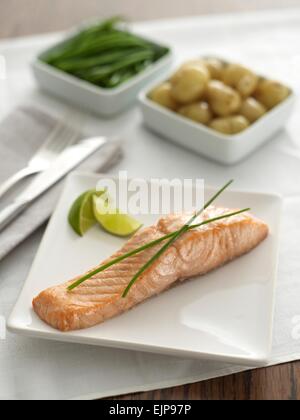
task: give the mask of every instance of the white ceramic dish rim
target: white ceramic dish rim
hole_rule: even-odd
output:
[[[250,125],[248,128],[241,132],[233,135],[228,135],[218,132],[203,124],[198,123],[160,105],[151,100],[148,96],[151,90],[168,79],[165,77],[150,84],[140,92],[138,98],[141,103],[158,111],[166,117],[176,119],[187,126],[189,126],[214,136],[222,140],[229,141],[237,141],[245,135],[250,133],[266,121],[269,117],[280,113],[281,111],[287,104],[295,101],[296,96],[292,88],[285,83],[284,84],[290,91],[290,95],[282,102],[270,110],[263,116]],[[259,75],[260,78],[270,80],[270,77],[263,75]],[[226,63],[230,62],[221,57],[217,58]],[[207,56],[202,57],[206,58]]]
[[[150,65],[140,73],[134,76],[127,81],[116,87],[108,89],[105,89],[61,70],[42,61],[40,57],[56,46],[63,44],[72,38],[82,29],[90,24],[95,23],[95,20],[91,20],[70,30],[65,34],[64,38],[55,44],[39,52],[36,57],[32,62],[32,67],[40,68],[42,70],[53,76],[57,77],[73,85],[80,86],[86,90],[104,96],[110,97],[124,92],[131,89],[136,84],[149,76],[154,71],[165,64],[167,62],[173,58],[172,49],[168,46],[157,42],[156,40],[137,34],[140,38],[153,43],[157,45],[168,49],[169,51],[162,57]],[[135,34],[132,30],[131,32]]]
[[[79,331],[69,334],[59,332],[55,330],[48,332],[38,330],[33,328],[29,329],[24,328],[14,321],[14,313],[18,304],[18,300],[7,322],[7,329],[12,332],[24,336],[41,338],[53,341],[60,341],[73,343],[86,344],[116,348],[127,350],[150,352],[183,357],[189,357],[202,360],[221,361],[232,363],[237,363],[247,366],[256,367],[265,366],[271,353],[272,347],[273,329],[275,305],[275,293],[277,277],[279,246],[279,241],[277,241],[275,253],[276,257],[273,282],[271,302],[271,321],[269,327],[268,348],[261,358],[238,355],[234,355],[230,356],[221,352],[215,353],[209,353],[164,346],[144,344],[139,342],[137,343],[132,340],[128,342],[116,339],[110,340],[102,337],[100,343],[98,338],[81,336]],[[47,232],[55,221],[55,215],[57,210],[61,205],[61,200],[59,200],[57,207],[53,214],[41,243],[30,272],[26,278],[29,278],[42,251],[47,240]],[[253,194],[272,197],[281,200],[281,208],[282,206],[282,198],[279,194],[248,190],[231,189],[231,193]],[[94,174],[83,172],[76,172],[68,176],[68,179],[74,177],[86,177],[99,179],[99,174]],[[278,216],[278,231],[280,231],[282,216],[281,210]],[[206,189],[210,189],[215,190],[215,187],[206,185]],[[20,299],[25,288],[25,283],[19,298]],[[63,192],[62,197],[67,187],[67,181]]]

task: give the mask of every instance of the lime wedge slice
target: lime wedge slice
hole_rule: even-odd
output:
[[[93,199],[94,207],[94,215],[96,219],[103,228],[108,232],[116,236],[125,237],[129,236],[133,234],[142,227],[142,224],[131,216],[124,214],[120,214],[118,210],[112,211],[109,208],[109,204],[102,198],[94,195]]]
[[[93,208],[93,197],[99,196],[104,192],[98,192],[95,190],[89,190],[76,199],[71,208],[68,217],[69,223],[73,229],[79,236],[83,236],[91,227],[97,223],[94,213]]]

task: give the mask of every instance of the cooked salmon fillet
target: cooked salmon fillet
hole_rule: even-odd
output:
[[[173,244],[134,284],[126,298],[122,298],[123,291],[136,273],[160,248],[162,244],[127,259],[96,275],[71,292],[67,291],[67,287],[78,279],[74,279],[64,284],[47,289],[33,300],[33,307],[38,316],[49,325],[61,331],[68,331],[82,329],[94,326],[106,320],[122,313],[149,298],[164,291],[179,282],[191,277],[202,275],[250,251],[266,238],[268,234],[268,228],[265,223],[248,213],[244,213],[226,219],[208,224],[186,233]],[[122,249],[104,263],[147,243],[179,229],[188,221],[191,215],[171,215],[160,219],[156,225],[142,229],[131,238]],[[211,206],[197,219],[195,224],[236,210]]]

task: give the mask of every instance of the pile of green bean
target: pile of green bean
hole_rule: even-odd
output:
[[[161,58],[169,52],[167,48],[148,41],[125,30],[120,29],[120,19],[116,18],[111,19],[83,30],[72,38],[54,47],[41,56],[41,60],[53,66],[62,71],[66,72],[84,80],[104,88],[113,88],[118,86],[139,73]]]

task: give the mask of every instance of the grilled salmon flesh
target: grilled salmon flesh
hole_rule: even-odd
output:
[[[266,238],[268,234],[268,226],[262,221],[248,213],[244,213],[235,216],[208,224],[186,233],[173,244],[137,281],[132,287],[126,298],[122,298],[122,293],[132,278],[145,263],[161,248],[162,244],[127,259],[96,275],[71,292],[67,291],[67,287],[71,285],[76,279],[64,284],[47,289],[33,300],[33,307],[38,316],[49,325],[61,331],[68,331],[82,329],[94,326],[106,320],[122,313],[149,298],[162,292],[177,283],[191,277],[202,275],[250,251]],[[123,248],[104,263],[156,239],[180,229],[189,219],[191,215],[170,215],[159,220],[157,224],[141,230],[130,239]],[[197,219],[196,223],[234,211],[230,209],[211,206]]]

